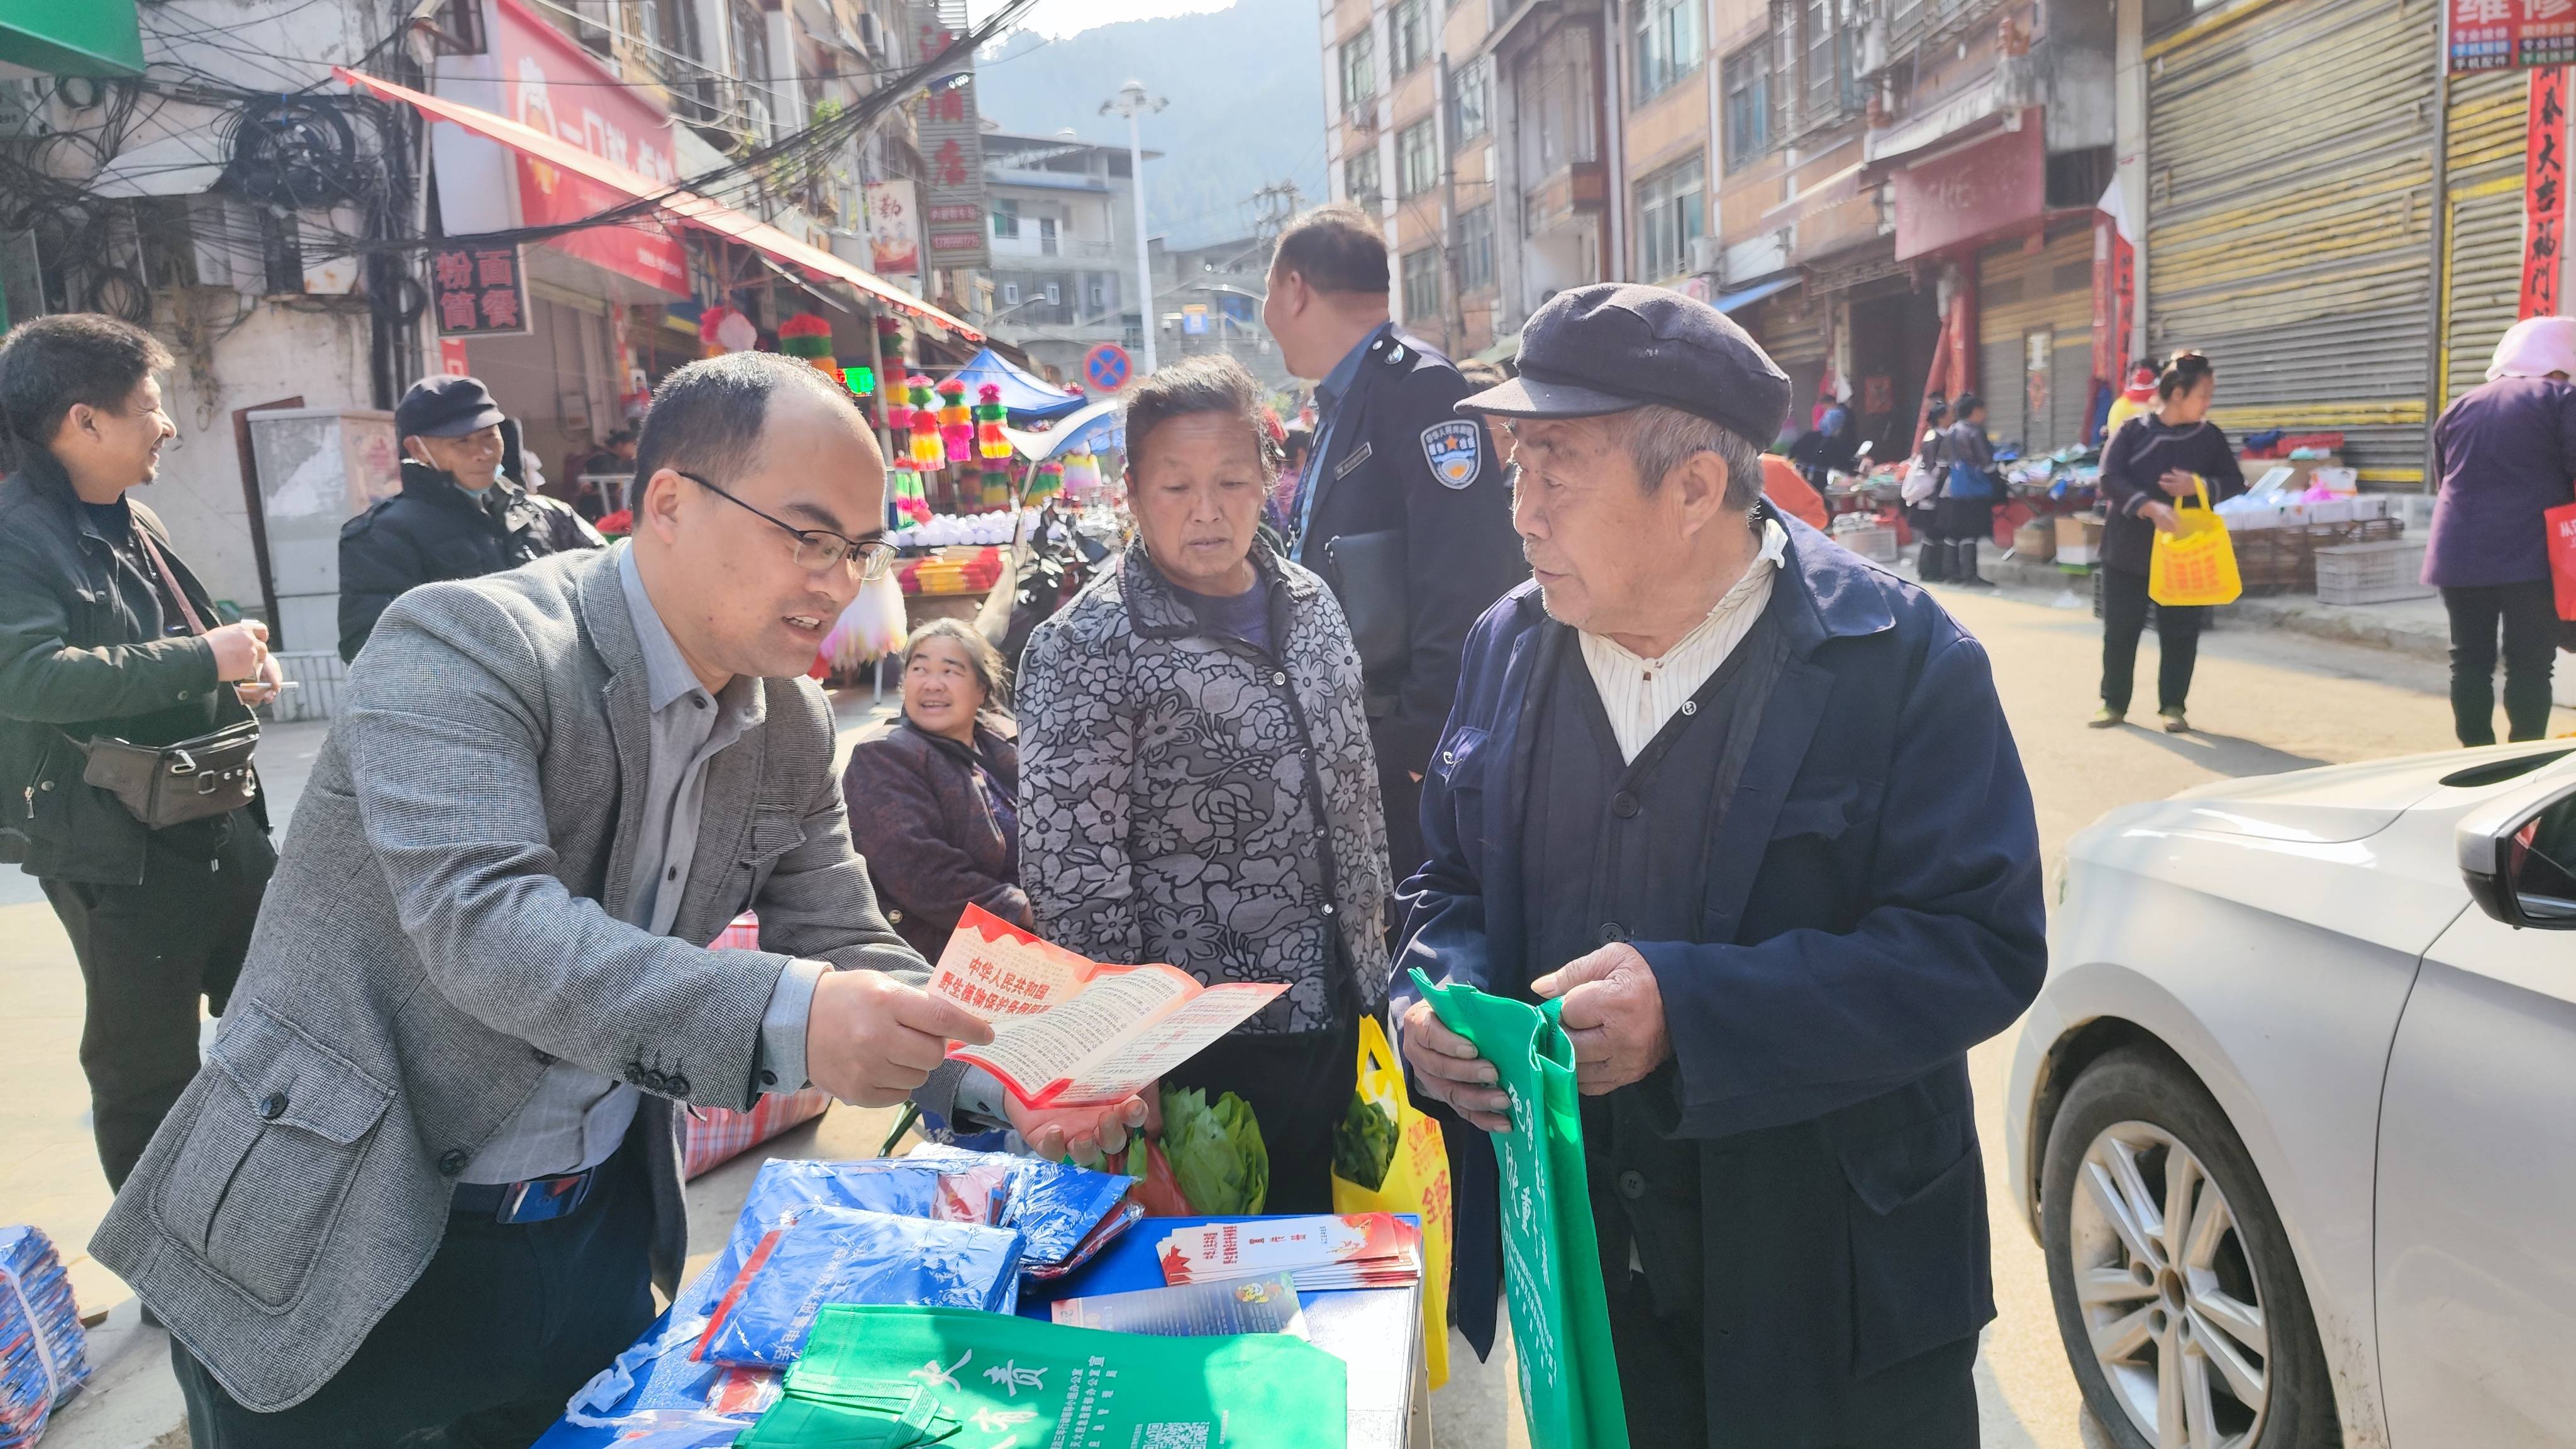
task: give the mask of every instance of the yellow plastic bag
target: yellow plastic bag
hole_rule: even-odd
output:
[[[1345,1178],[1337,1167],[1332,1180],[1333,1207],[1337,1214],[1380,1212],[1415,1214],[1421,1219],[1424,1240],[1423,1331],[1429,1387],[1439,1389],[1447,1380],[1447,1306],[1453,1233],[1451,1179],[1440,1125],[1411,1105],[1401,1071],[1378,1019],[1367,1015],[1361,1019],[1355,1096],[1383,1108],[1396,1124],[1398,1137],[1383,1180],[1374,1190]]]
[[[2179,527],[2175,533],[2156,532],[2149,573],[2149,596],[2155,603],[2179,607],[2224,605],[2235,602],[2242,592],[2241,578],[2225,520],[2210,509],[2206,481],[2195,476],[2200,507],[2195,511],[2176,506]]]

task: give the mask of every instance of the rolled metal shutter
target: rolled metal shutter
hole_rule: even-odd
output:
[[[2343,432],[2346,458],[2374,483],[2420,484],[2434,297],[2432,173],[2439,9],[2433,0],[2356,4],[2348,0],[2236,0],[2233,5],[2148,45],[2147,347],[2160,356],[2185,347],[2206,351],[2217,366],[2220,396],[2212,417],[2233,434],[2264,428]]]
[[[2450,85],[2445,252],[2441,349],[2444,404],[2481,383],[2496,343],[2517,317],[2521,277],[2528,72],[2514,71],[2456,76]]]
[[[2033,253],[2017,241],[1986,249],[1978,258],[1979,339],[1983,378],[1990,401],[1990,432],[1999,441],[2020,441],[2026,456],[2047,452],[2077,441],[2090,380],[2091,292],[2091,234],[2089,225],[2061,231]],[[2049,331],[2048,405],[2043,415],[2029,417],[2027,383],[2030,333]]]
[[[1980,345],[1980,397],[1987,403],[1987,433],[1997,446],[2025,441],[2025,387],[2022,337],[2018,332],[1984,338]]]
[[[1794,364],[1822,363],[1826,356],[1828,304],[1824,299],[1786,294],[1767,300],[1748,326],[1768,354],[1785,368]]]

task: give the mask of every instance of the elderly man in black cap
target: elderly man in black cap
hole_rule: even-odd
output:
[[[1984,1187],[1964,1053],[2016,1019],[2045,973],[2041,871],[2031,797],[1980,646],[1924,592],[1761,503],[1757,442],[1778,434],[1790,383],[1748,336],[1708,305],[1643,285],[1599,285],[1562,292],[1528,321],[1518,379],[1464,399],[1462,414],[1503,418],[1517,439],[1516,526],[1536,575],[1477,622],[1422,804],[1428,864],[1406,884],[1406,965],[1525,1000],[1556,998],[1575,1052],[1601,1264],[1632,1441],[1655,1446],[1975,1446],[1975,1334],[1993,1314]],[[1453,1129],[1459,1179],[1456,1319],[1481,1351],[1491,1343],[1501,1253],[1494,1162],[1482,1134]],[[1494,1069],[1418,1001],[1399,1000],[1402,1052],[1426,1095],[1487,1132],[1509,1122]]]
[[[343,526],[340,544],[340,656],[352,662],[388,606],[405,591],[428,582],[480,577],[556,553],[605,546],[605,539],[569,505],[528,488],[517,423],[505,415],[484,385],[476,378],[444,375],[425,378],[408,388],[394,416],[404,454],[401,490]]]

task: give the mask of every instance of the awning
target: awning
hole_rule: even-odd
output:
[[[1763,228],[1768,229],[1791,225],[1827,207],[1853,200],[1861,194],[1865,163],[1857,163],[1820,180],[1802,191],[1797,196],[1766,209],[1760,217]]]
[[[145,66],[135,0],[0,0],[0,62],[43,74],[89,76],[140,77]]]
[[[835,255],[809,245],[758,219],[688,191],[675,191],[616,163],[492,112],[431,96],[345,67],[332,68],[340,81],[411,105],[432,118],[452,122],[538,160],[640,199],[651,198],[672,218],[731,239],[818,277],[839,280],[909,315],[976,342],[984,340],[981,331]]]
[[[1049,431],[1033,432],[1005,427],[1005,435],[1025,458],[1038,463],[1073,452],[1124,448],[1122,405],[1114,399],[1089,404]]]
[[[982,386],[989,384],[1000,387],[1000,399],[1014,425],[1025,427],[1029,422],[1056,419],[1081,410],[1089,399],[1054,386],[1010,363],[988,346],[954,374],[953,379],[968,384],[971,399]]]
[[[1711,305],[1721,312],[1729,313],[1762,300],[1799,284],[1803,279],[1802,275],[1794,272],[1718,295],[1711,300]]]

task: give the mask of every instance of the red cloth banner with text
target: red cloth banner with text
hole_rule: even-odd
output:
[[[2518,318],[2558,315],[2565,229],[2568,126],[2568,67],[2554,66],[2532,70],[2530,80],[2524,187],[2523,263]]]
[[[668,187],[680,179],[668,116],[562,32],[514,0],[495,0],[504,116]],[[657,213],[555,236],[545,244],[678,298],[690,294],[685,248]],[[537,227],[575,221],[634,200],[616,189],[523,154],[517,157],[522,225]]]

